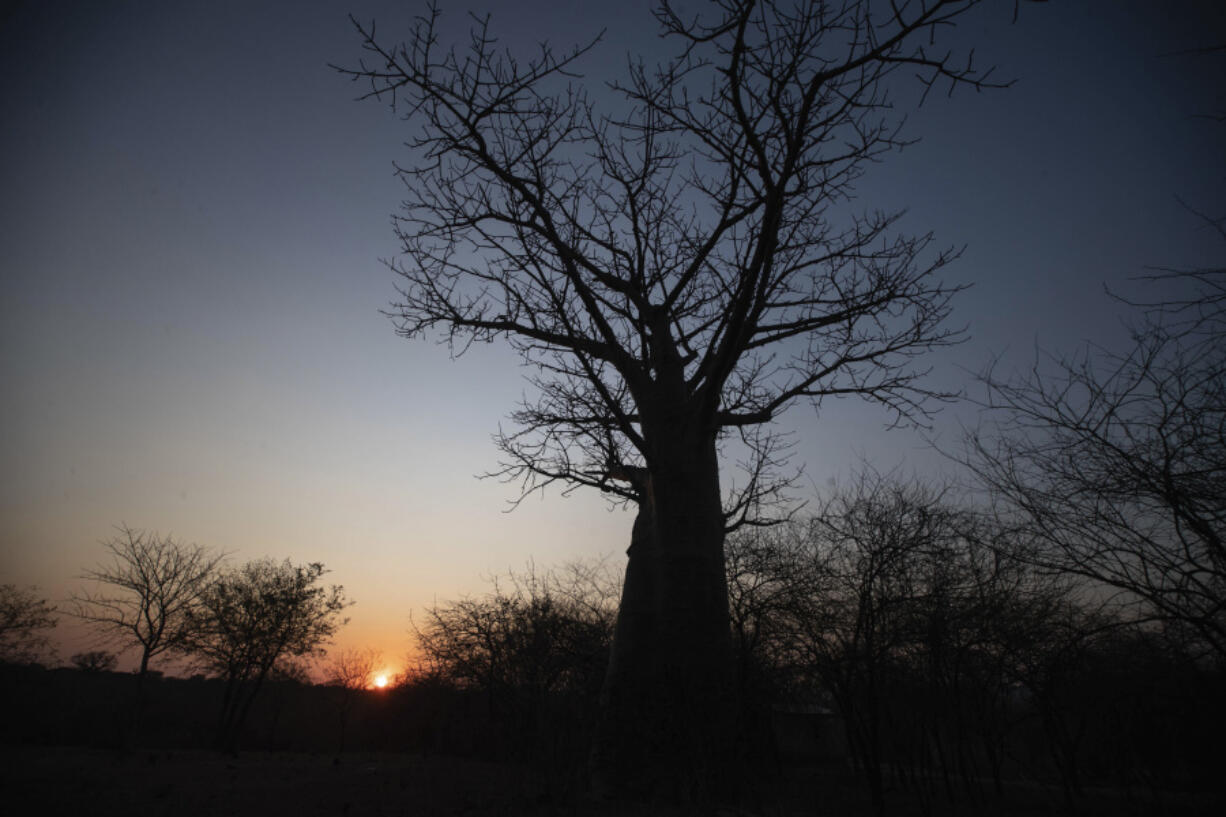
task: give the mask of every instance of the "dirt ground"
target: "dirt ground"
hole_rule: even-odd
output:
[[[0,812],[11,815],[123,815],[127,817],[225,817],[287,815],[352,815],[356,817],[474,815],[530,815],[551,813],[546,803],[533,802],[533,793],[515,767],[446,758],[425,758],[386,754],[333,756],[284,753],[249,752],[232,758],[205,751],[139,751],[123,754],[113,751],[71,747],[4,747],[0,752]]]
[[[0,745],[0,815],[18,817],[275,817],[553,817],[679,817],[687,811],[611,803],[558,802],[546,795],[538,776],[518,765],[445,757],[427,757],[388,753],[312,754],[286,752],[244,752],[235,758],[204,750],[162,751],[138,750],[127,752],[79,747]],[[741,817],[746,812],[720,809],[718,817]]]
[[[523,766],[453,758],[369,753],[334,755],[281,752],[245,752],[234,758],[207,751],[118,751],[77,747],[0,745],[0,814],[22,817],[110,817],[271,817],[275,815],[361,817],[672,817],[694,812],[602,802],[559,802],[543,794],[548,788]],[[1014,786],[1005,801],[986,799],[928,803],[928,809],[903,792],[891,792],[888,811],[893,815],[1007,815],[1011,817],[1080,814],[1096,817],[1225,814],[1219,795],[1205,792],[1163,797],[1160,801],[1115,790],[1093,793],[1070,812],[1053,786]],[[714,817],[851,817],[872,813],[862,790],[850,775],[816,771],[788,775],[747,792],[748,808],[713,809]]]

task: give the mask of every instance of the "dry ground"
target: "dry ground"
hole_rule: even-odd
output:
[[[205,751],[136,751],[129,753],[73,747],[4,747],[0,752],[0,812],[11,815],[60,815],[146,817],[269,817],[273,815],[353,815],[357,817],[442,817],[446,815],[526,815],[543,813],[514,767],[453,759],[367,754],[347,755],[338,760],[331,756],[287,753],[249,752],[232,758]]]
[[[543,794],[545,786],[523,766],[453,758],[367,753],[333,755],[280,752],[246,752],[233,758],[206,751],[118,751],[77,747],[0,745],[0,814],[18,817],[110,817],[271,817],[277,815],[347,817],[563,817],[680,817],[678,810],[599,803],[559,802]],[[871,812],[856,780],[828,769],[792,774],[746,793],[747,808],[714,810],[718,817],[855,817]],[[1069,814],[1053,786],[1012,786],[1007,801],[989,800],[929,803],[929,810],[902,791],[891,793],[890,815],[1006,815],[1013,817]],[[1090,815],[1226,815],[1220,795],[1206,792],[1164,795],[1161,799],[1105,790],[1090,794],[1072,813]]]

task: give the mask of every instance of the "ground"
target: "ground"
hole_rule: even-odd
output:
[[[470,761],[388,754],[316,755],[289,753],[251,752],[229,757],[205,751],[136,751],[127,753],[72,747],[4,747],[0,787],[0,811],[13,815],[102,815],[189,817],[268,817],[272,815],[359,815],[363,817],[439,817],[454,815],[511,815],[543,813],[514,767]]]
[[[355,753],[341,756],[284,752],[245,752],[234,758],[207,751],[119,751],[78,747],[0,745],[0,813],[17,817],[71,815],[145,817],[271,817],[277,815],[367,817],[673,817],[698,813],[724,817],[854,817],[871,813],[854,777],[835,769],[796,771],[773,781],[747,785],[742,808],[690,810],[568,800],[549,795],[539,776],[520,765],[443,757],[380,753]],[[1004,815],[1015,817],[1070,814],[1101,815],[1192,815],[1224,813],[1215,793],[1169,793],[1154,801],[1152,793],[1094,790],[1069,813],[1055,787],[1012,785],[1004,802],[988,797],[932,802],[928,808],[901,791],[890,793],[889,814]]]

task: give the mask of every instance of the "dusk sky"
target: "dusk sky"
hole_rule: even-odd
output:
[[[516,487],[473,477],[498,466],[491,437],[526,387],[511,351],[491,345],[452,361],[445,346],[401,340],[381,312],[394,297],[395,276],[379,262],[398,253],[389,220],[401,197],[391,169],[413,129],[378,103],[353,101],[359,90],[327,65],[356,63],[361,45],[345,15],[377,20],[384,38],[396,37],[424,4],[383,2],[36,2],[6,4],[0,18],[0,181],[0,366],[3,388],[0,446],[0,582],[32,585],[60,607],[120,522],[228,551],[234,563],[264,556],[323,562],[357,604],[336,645],[380,648],[396,670],[409,647],[409,617],[433,601],[479,590],[489,573],[605,554],[620,569],[633,517],[592,494],[547,494],[505,514]],[[1217,217],[1226,214],[1226,124],[1199,115],[1226,112],[1224,56],[1171,54],[1226,41],[1226,4],[1056,0],[1042,4],[999,2],[973,12],[950,40],[1016,83],[1010,90],[932,96],[907,124],[917,144],[875,166],[859,189],[858,207],[909,208],[903,228],[967,250],[945,278],[974,286],[956,302],[954,324],[967,324],[971,341],[932,358],[934,384],[954,387],[998,354],[1009,369],[1028,365],[1036,347],[1070,351],[1085,339],[1118,345],[1123,313],[1102,288],[1133,292],[1146,264],[1181,268],[1221,262],[1222,242],[1179,203]],[[464,36],[467,9],[490,14],[505,46],[526,55],[540,38],[562,47],[608,31],[583,69],[591,88],[620,76],[627,52],[663,55],[648,2],[442,2],[448,31]],[[797,434],[796,460],[807,472],[796,493],[810,496],[867,459],[927,474],[946,467],[916,432],[882,430],[888,418],[863,404],[846,402],[789,411],[782,423]],[[950,443],[975,413],[966,407],[944,411],[932,433]],[[65,617],[59,627],[62,659],[91,643]]]

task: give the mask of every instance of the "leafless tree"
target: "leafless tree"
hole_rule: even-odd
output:
[[[340,617],[349,604],[340,586],[323,587],[316,584],[326,571],[320,562],[301,566],[264,559],[253,561],[219,575],[202,590],[199,606],[191,612],[187,649],[203,667],[214,671],[224,679],[225,689],[218,733],[218,747],[229,752],[237,750],[241,731],[252,702],[278,661],[288,657],[320,656],[322,647],[347,620]]]
[[[730,739],[722,722],[732,665],[723,548],[725,529],[751,521],[782,489],[780,437],[766,426],[793,403],[856,395],[884,406],[898,422],[923,421],[928,396],[916,357],[960,338],[945,322],[955,290],[937,277],[957,252],[932,249],[932,236],[899,234],[899,213],[855,212],[850,197],[866,166],[904,143],[887,88],[895,74],[918,76],[924,87],[991,86],[989,75],[933,44],[976,0],[820,3],[720,0],[692,17],[663,0],[654,15],[673,56],[654,68],[632,58],[626,78],[599,97],[574,82],[593,42],[559,54],[546,45],[525,61],[500,52],[486,19],[476,19],[466,50],[441,45],[436,6],[419,19],[403,45],[386,42],[355,20],[370,60],[344,71],[370,88],[365,95],[400,105],[416,130],[410,160],[398,169],[407,195],[396,225],[404,256],[393,263],[402,295],[391,311],[404,337],[441,336],[460,354],[474,342],[505,341],[523,357],[537,394],[512,414],[516,429],[498,434],[505,478],[520,480],[524,495],[556,482],[595,488],[640,509],[610,668],[604,722],[626,728],[606,735],[594,758],[596,777],[619,789],[652,778],[678,796],[698,795]],[[726,496],[720,481],[720,455],[733,445],[748,447],[749,478]]]
[[[81,671],[90,673],[113,672],[117,664],[118,658],[115,654],[104,650],[92,650],[74,654],[71,658],[72,664]]]
[[[601,562],[573,562],[557,570],[538,572],[534,567],[491,579],[492,588],[483,594],[435,604],[427,610],[422,625],[413,627],[419,653],[433,672],[459,686],[479,690],[486,694],[491,712],[519,708],[522,700],[531,705],[545,695],[567,689],[584,690],[605,658],[613,630],[615,613],[615,587]]]
[[[617,581],[603,560],[586,560],[543,571],[532,567],[492,578],[488,591],[432,605],[414,627],[419,668],[411,682],[422,693],[445,693],[438,698],[451,734],[465,734],[482,751],[497,756],[530,759],[530,769],[550,790],[561,791],[581,784],[587,774],[587,756],[599,693],[606,666],[616,618]]]
[[[1069,594],[1067,584],[1037,575],[1024,558],[1024,544],[990,517],[972,509],[950,488],[863,467],[852,481],[824,498],[811,520],[778,545],[765,538],[764,573],[779,585],[771,629],[780,634],[776,649],[802,681],[827,694],[843,720],[849,747],[867,785],[876,813],[883,813],[888,772],[931,808],[933,798],[984,797],[980,781],[990,774],[1001,794],[1010,690],[1035,645],[1047,635],[1040,612],[1053,611]]]
[[[866,467],[849,486],[828,496],[812,519],[809,532],[809,565],[793,584],[796,591],[791,607],[799,662],[812,669],[818,681],[831,696],[843,718],[849,747],[866,781],[876,814],[883,813],[887,754],[893,748],[889,704],[903,658],[914,648],[922,629],[916,604],[928,594],[928,569],[956,535],[955,514],[944,505],[940,489],[879,474]]]
[[[1097,707],[1094,699],[1110,695],[1115,690],[1087,685],[1088,664],[1097,643],[1121,623],[1104,610],[1078,603],[1070,598],[1049,594],[1037,597],[1003,621],[1008,648],[1006,666],[1010,676],[1024,692],[1040,723],[1050,761],[1060,780],[1066,804],[1072,809],[1076,799],[1082,792],[1082,759],[1089,724]]]
[[[771,720],[773,707],[790,704],[805,697],[798,689],[809,686],[796,670],[794,659],[795,633],[791,615],[799,583],[810,565],[809,526],[797,518],[777,525],[745,527],[729,535],[725,545],[739,717],[736,744],[747,767],[777,756]]]
[[[1163,285],[1192,284],[1196,292],[1142,304],[1145,315],[1134,327],[1131,347],[1121,354],[1091,345],[1075,356],[1042,358],[1025,378],[1010,379],[987,372],[987,420],[970,438],[968,461],[1016,522],[1044,547],[1035,554],[1040,564],[1055,571],[1068,571],[1122,591],[1122,600],[1139,603],[1142,617],[1153,617],[1196,633],[1208,651],[1226,659],[1226,303],[1226,270],[1212,269],[1160,275]]]
[[[382,653],[372,648],[365,649],[344,649],[331,658],[324,667],[325,683],[348,690],[360,691],[370,689],[382,658]]]
[[[987,779],[1002,797],[1010,767],[1059,780],[1072,809],[1086,782],[1184,775],[1207,745],[1197,722],[1221,705],[1221,668],[1208,667],[1160,628],[1133,626],[1085,580],[1036,567],[1029,536],[967,502],[969,494],[867,469],[819,503],[814,518],[767,529],[747,529],[730,538],[730,584],[736,633],[768,670],[790,682],[767,692],[778,705],[831,704],[843,720],[849,748],[878,814],[884,811],[889,784],[907,789],[926,811],[940,811],[934,800],[971,800],[989,811]]]
[[[122,647],[137,646],[140,650],[138,685],[143,684],[151,660],[183,646],[200,596],[224,556],[197,544],[188,544],[167,536],[125,526],[118,527],[118,534],[101,543],[111,558],[96,568],[85,572],[82,577],[98,585],[97,591],[76,593],[71,597],[73,615],[91,624],[108,640]]]
[[[341,651],[328,662],[324,668],[326,683],[337,690],[337,704],[340,723],[339,752],[344,753],[347,729],[351,713],[360,695],[371,687],[382,658],[381,653],[376,649],[346,649]]]
[[[24,589],[12,584],[0,584],[0,662],[15,663],[28,663],[37,661],[48,648],[48,639],[44,632],[56,626],[57,621],[53,614],[56,608],[38,596],[35,588]]]

